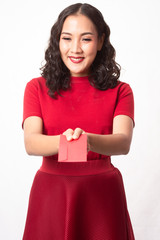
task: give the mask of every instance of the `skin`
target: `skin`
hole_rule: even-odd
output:
[[[103,44],[104,36],[102,38],[98,38],[98,35],[95,27],[91,20],[86,17],[82,15],[78,14],[79,15],[72,15],[66,18],[62,30],[60,38],[59,46],[61,54],[62,59],[69,70],[72,76],[87,76],[90,72],[90,67],[98,51],[102,48]],[[132,137],[133,127],[133,122],[131,118],[127,116],[123,115],[117,115],[113,120],[113,133],[109,135],[101,135],[89,133],[78,127],[78,125],[76,129],[68,129],[62,134],[67,136],[66,137],[68,141],[74,140],[79,138],[81,134],[87,133],[88,151],[95,152],[101,154],[110,156],[115,155],[127,154],[129,151]],[[50,156],[58,153],[59,149],[59,145],[60,135],[52,136],[48,136],[43,134],[43,123],[42,119],[38,117],[33,116],[27,118],[24,122],[24,137],[25,147],[28,154],[31,155]]]
[[[71,75],[74,76],[84,76],[88,75],[90,71],[90,67],[96,56],[97,52],[97,51],[102,50],[101,49],[103,42],[103,38],[105,37],[99,38],[98,39],[98,35],[94,25],[93,24],[90,19],[83,15],[70,15],[65,21],[62,30],[59,45],[60,50],[62,59],[64,63],[70,71]]]

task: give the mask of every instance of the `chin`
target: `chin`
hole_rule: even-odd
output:
[[[88,75],[88,71],[71,71],[70,69],[71,76],[75,76],[79,77],[86,76]]]
[[[79,73],[71,72],[71,76],[76,77],[80,77],[87,76],[89,74],[87,73]]]

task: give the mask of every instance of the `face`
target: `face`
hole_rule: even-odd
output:
[[[70,70],[71,76],[86,76],[89,74],[91,65],[96,57],[97,51],[101,49],[103,43],[102,39],[99,39],[98,36],[96,29],[94,25],[90,19],[83,15],[72,15],[68,17],[67,17],[63,25],[59,43],[59,45],[61,56],[62,59],[67,68]]]

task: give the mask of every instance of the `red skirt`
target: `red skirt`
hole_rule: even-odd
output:
[[[23,240],[134,240],[134,237],[127,207],[122,177],[118,169],[113,166],[108,158],[108,160],[97,160],[85,162],[69,163],[65,163],[54,161],[45,161],[44,159],[42,166],[35,176],[30,195],[28,211]]]

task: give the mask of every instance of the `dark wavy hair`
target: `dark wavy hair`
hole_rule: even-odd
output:
[[[56,98],[58,93],[59,96],[61,90],[66,90],[70,88],[70,72],[63,62],[61,58],[59,47],[59,42],[63,24],[66,18],[71,15],[80,14],[84,15],[92,21],[96,28],[99,39],[105,34],[104,42],[101,50],[97,52],[95,59],[91,67],[91,73],[89,79],[91,85],[98,89],[102,90],[106,90],[110,88],[114,88],[117,84],[117,80],[119,79],[121,70],[120,65],[115,62],[115,51],[114,47],[110,44],[110,28],[106,23],[100,11],[94,7],[88,4],[77,3],[70,6],[64,9],[60,14],[57,20],[51,29],[51,33],[48,47],[45,53],[45,65],[41,67],[41,74],[46,80],[46,85],[49,90],[49,94],[52,98]]]

